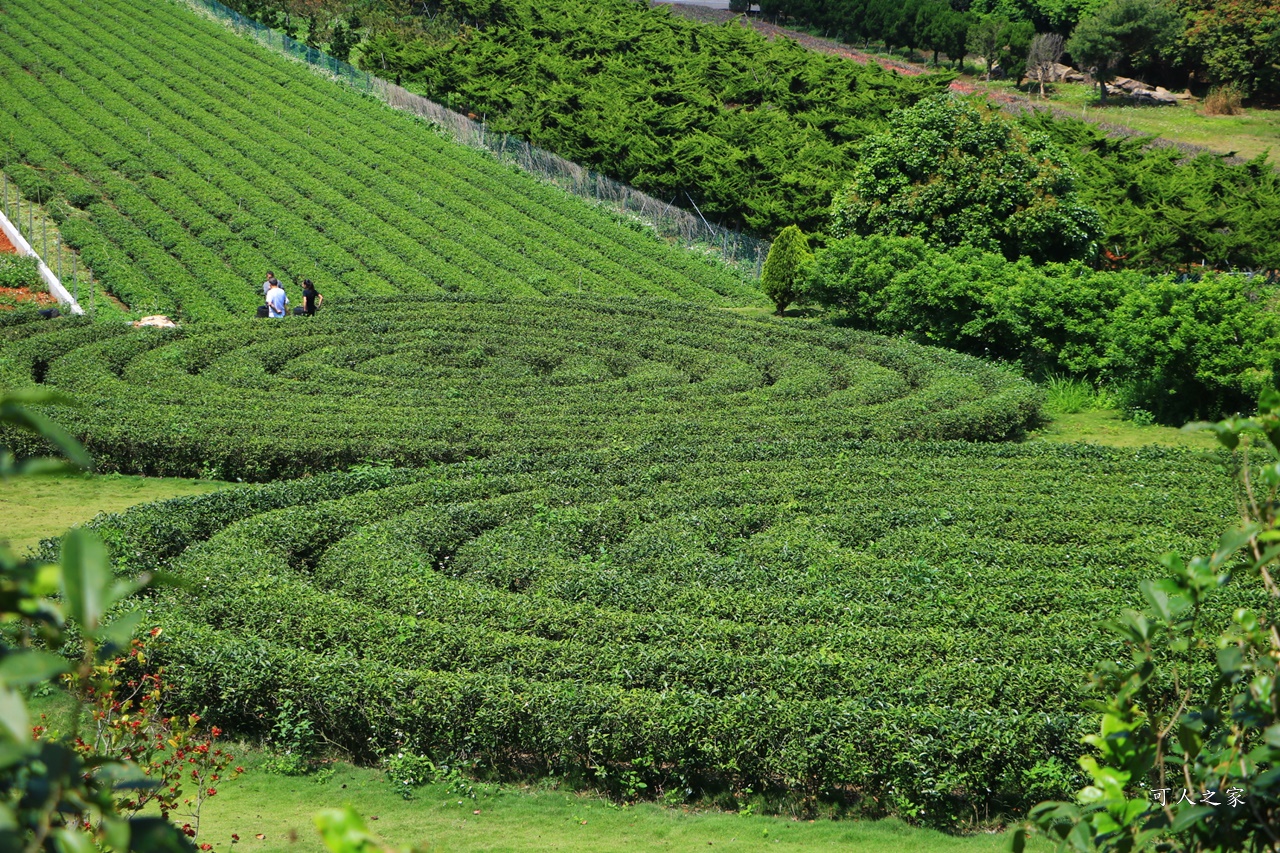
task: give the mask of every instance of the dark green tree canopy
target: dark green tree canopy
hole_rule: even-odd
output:
[[[1168,50],[1182,32],[1182,22],[1176,10],[1166,0],[1111,0],[1095,13],[1082,19],[1066,44],[1066,49],[1079,65],[1094,67],[1094,77],[1098,81],[1101,100],[1105,100],[1105,83],[1114,77],[1117,70],[1125,64],[1134,68],[1141,68],[1152,63],[1158,55]]]
[[[1040,134],[1022,130],[988,107],[949,95],[928,99],[893,116],[888,131],[869,138],[862,147],[852,180],[833,203],[831,227],[836,236],[880,234],[920,237],[941,247],[970,245],[1014,259],[1025,256],[1036,262],[1092,258],[1101,224],[1097,213],[1077,199],[1074,174],[1061,151]]]

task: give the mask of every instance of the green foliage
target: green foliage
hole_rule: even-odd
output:
[[[1148,147],[1149,139],[1108,139],[1104,130],[1078,120],[1051,119],[1038,112],[1021,120],[1071,152],[1083,201],[1103,212],[1104,233],[1101,239],[1109,263],[1130,268],[1164,271],[1204,264],[1217,268],[1266,269],[1280,268],[1280,209],[1280,173],[1261,157],[1243,165],[1229,165],[1220,157],[1204,153],[1189,160],[1184,153],[1173,147]]]
[[[1183,40],[1187,52],[1203,66],[1209,81],[1237,88],[1246,95],[1257,94],[1274,96],[1280,93],[1280,7],[1267,0],[1179,0],[1179,5],[1187,15],[1188,25]]]
[[[1032,373],[1105,380],[1120,392],[1120,405],[1145,409],[1165,424],[1247,410],[1275,380],[1280,343],[1280,321],[1273,307],[1280,294],[1275,283],[1256,277],[1213,275],[1151,278],[1130,272],[1095,271],[1080,264],[1031,265],[1025,259],[1009,264],[1002,256],[965,249],[936,252],[918,238],[873,237],[838,240],[816,255],[805,298],[840,311],[858,327],[886,334],[908,334],[917,340],[999,360],[1019,362]]]
[[[1025,55],[1035,32],[1035,27],[1026,21],[1014,20],[995,14],[980,15],[968,30],[967,45],[969,50],[980,55],[984,61],[986,78],[990,80],[995,66],[999,63],[1006,76],[1019,81],[1026,68]]]
[[[291,697],[285,695],[280,701],[269,737],[271,753],[263,765],[267,771],[286,776],[306,775],[316,769],[316,740],[314,727],[305,709]]]
[[[428,125],[311,73],[181,6],[129,0],[103,0],[110,14],[76,2],[23,0],[5,6],[5,28],[0,31],[0,78],[8,107],[0,116],[0,162],[24,164],[84,211],[63,220],[62,234],[110,291],[131,307],[205,321],[253,315],[265,271],[276,270],[296,304],[298,279],[312,278],[326,298],[457,292],[547,295],[569,292],[663,296],[734,305],[762,302],[758,289],[721,265],[619,225],[607,213],[469,149],[447,142]]]
[[[1125,65],[1137,69],[1149,66],[1170,49],[1182,30],[1182,22],[1170,0],[1110,0],[1095,12],[1081,20],[1066,43],[1066,49],[1079,64],[1093,67],[1093,75],[1099,86],[1100,100],[1106,101],[1106,83],[1115,77],[1117,70]]]
[[[952,96],[940,96],[895,114],[887,130],[864,143],[851,182],[833,203],[831,231],[838,236],[877,234],[920,236],[936,246],[971,246],[1014,259],[1027,256],[1036,262],[1092,258],[1100,226],[1096,212],[1082,204],[1075,190],[1075,175],[1062,152],[1040,134],[1024,131],[995,111]]]
[[[1169,423],[1251,410],[1265,390],[1275,388],[1280,380],[1280,316],[1276,312],[1278,289],[1235,276],[1204,276],[1181,282],[1167,276],[1126,291],[1109,317],[1107,333],[1107,362],[1126,371],[1129,391],[1121,400],[1148,409],[1158,421]]]
[[[1097,389],[1088,381],[1063,375],[1055,375],[1050,377],[1046,385],[1046,411],[1057,414],[1071,414],[1112,408],[1114,400],[1111,394]]]
[[[767,297],[775,303],[777,313],[780,317],[787,307],[798,298],[801,283],[807,275],[812,258],[807,239],[801,230],[794,225],[784,228],[772,245],[761,274],[761,287]]]
[[[101,686],[95,667],[128,645],[138,622],[137,616],[108,620],[108,611],[146,584],[149,576],[129,581],[114,579],[101,538],[78,529],[64,536],[59,565],[18,558],[0,542],[0,797],[0,848],[24,853],[89,851],[105,845],[117,851],[187,851],[195,848],[178,829],[161,818],[124,816],[117,811],[117,794],[149,784],[126,756],[101,755],[83,749],[75,730],[63,738],[33,738],[32,720],[25,700],[30,690],[67,673],[79,691]],[[0,424],[36,432],[70,458],[84,460],[84,452],[61,431],[47,428],[47,420],[26,410],[26,405],[51,401],[52,394],[0,395]],[[29,461],[15,466],[11,449],[0,445],[0,459],[5,460],[6,474],[52,467]],[[57,649],[74,637],[79,652],[69,660],[43,649]]]
[[[365,479],[364,472],[232,490],[137,509],[97,524],[129,570],[162,565],[193,583],[152,603],[166,629],[168,671],[184,673],[186,702],[211,705],[208,719],[250,735],[269,722],[282,694],[301,702],[319,735],[362,757],[404,751],[439,763],[461,754],[490,768],[600,779],[622,796],[689,788],[695,798],[744,789],[871,813],[893,812],[940,824],[1019,807],[1068,781],[1079,750],[1082,717],[1061,712],[1077,701],[1086,664],[1115,650],[1095,626],[1097,603],[1141,578],[1163,546],[1203,547],[1199,532],[1233,511],[1216,459],[1149,448],[1136,452],[1076,446],[827,442],[803,441],[694,447],[669,444],[547,457],[503,457]]]
[[[15,254],[3,253],[0,257],[0,287],[7,288],[20,288],[35,289],[43,287],[38,271],[38,261],[33,257],[19,256]]]
[[[513,0],[495,5],[491,15],[443,40],[394,33],[371,40],[363,52],[365,67],[378,74],[396,73],[428,96],[455,109],[486,117],[491,128],[512,133],[680,206],[695,204],[709,220],[771,236],[793,222],[809,233],[820,229],[833,192],[838,188],[855,144],[883,123],[889,113],[945,86],[950,76],[905,77],[883,69],[809,51],[789,39],[771,40],[742,25],[707,26],[628,0]]]
[[[558,301],[403,297],[368,303],[333,303],[318,317],[161,330],[73,323],[55,328],[33,322],[10,329],[0,350],[0,382],[28,386],[36,380],[96,402],[94,406],[59,414],[104,465],[153,474],[218,470],[225,478],[261,480],[350,467],[374,459],[402,464],[618,445],[756,440],[760,436],[1000,440],[1018,435],[1038,417],[1039,391],[1013,373],[961,355],[814,324],[788,325],[673,302],[565,297]]]
[[[1048,801],[1033,809],[1031,828],[1060,841],[1059,849],[1114,851],[1173,849],[1184,851],[1254,851],[1274,848],[1280,785],[1280,717],[1277,673],[1280,645],[1275,626],[1280,589],[1274,583],[1280,480],[1280,394],[1273,389],[1264,396],[1258,417],[1208,425],[1228,449],[1248,448],[1241,468],[1247,505],[1244,523],[1225,532],[1211,554],[1186,561],[1172,552],[1161,559],[1168,576],[1142,582],[1143,609],[1125,611],[1109,626],[1123,641],[1127,656],[1111,658],[1096,670],[1092,683],[1100,698],[1090,704],[1101,716],[1098,732],[1083,739],[1092,749],[1078,762],[1090,779],[1073,803]],[[1224,611],[1220,601],[1247,584],[1255,604]],[[1021,850],[1027,829],[1015,838],[1014,850]]]

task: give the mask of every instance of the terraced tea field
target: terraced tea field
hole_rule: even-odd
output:
[[[755,287],[717,263],[620,224],[604,212],[444,139],[424,124],[331,83],[175,4],[135,0],[96,0],[92,5],[67,0],[6,2],[0,36],[0,83],[7,107],[0,116],[0,163],[26,191],[64,202],[63,234],[111,291],[132,308],[212,321],[253,312],[266,270],[276,271],[287,285],[309,276],[329,298],[453,292],[533,296],[566,292],[674,297],[718,304],[764,304]]]
[[[403,465],[470,457],[656,444],[730,444],[792,439],[945,438],[993,440],[1019,434],[1038,417],[1040,391],[1017,375],[974,358],[825,326],[750,319],[673,302],[572,297],[554,301],[403,297],[328,306],[315,318],[194,325],[167,331],[80,323],[53,330],[37,321],[0,330],[0,383],[12,386],[39,383],[58,388],[87,405],[57,413],[104,465],[149,474],[175,473],[259,480],[347,467],[370,458]]]
[[[1196,550],[1235,513],[1228,478],[1213,457],[1152,449],[1136,453],[1078,446],[801,442],[582,452],[541,459],[504,458],[412,471],[371,470],[216,493],[138,509],[99,524],[128,572],[166,567],[191,581],[190,588],[147,603],[171,639],[162,653],[189,703],[205,705],[218,724],[267,728],[284,696],[299,704],[324,735],[359,755],[391,747],[478,760],[486,767],[567,775],[615,786],[624,778],[650,785],[649,791],[778,790],[943,822],[1030,805],[1066,782],[1091,721],[1080,709],[1088,670],[1121,651],[1098,625],[1099,615],[1136,601],[1138,584],[1164,549]]]

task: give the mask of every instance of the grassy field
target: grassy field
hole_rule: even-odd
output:
[[[133,505],[215,490],[226,484],[216,482],[169,478],[152,478],[112,475],[62,475],[0,481],[0,517],[5,518],[0,538],[5,538],[18,553],[37,546],[42,538],[56,536],[70,527],[87,521],[100,512],[115,512]]]
[[[1080,83],[1059,83],[1047,88],[1049,96],[1043,103],[1072,113],[1088,121],[1109,123],[1176,142],[1190,144],[1225,154],[1233,154],[1249,159],[1271,150],[1273,162],[1278,154],[1276,147],[1280,136],[1280,110],[1246,109],[1242,116],[1205,116],[1199,99],[1183,101],[1171,106],[1133,106],[1120,99],[1109,100],[1105,107],[1099,105],[1096,86]],[[986,83],[978,78],[967,81],[995,93],[1025,95],[1026,86],[1017,91],[1012,83],[1001,81]]]
[[[1058,443],[1085,442],[1117,447],[1137,447],[1154,444],[1165,446],[1185,447],[1210,451],[1218,449],[1220,445],[1212,434],[1206,431],[1184,431],[1177,428],[1155,425],[1141,427],[1114,410],[1105,410],[1053,415],[1053,420],[1029,437],[1033,441],[1045,441]]]
[[[370,828],[395,845],[418,844],[440,851],[582,851],[681,850],[704,849],[747,851],[769,848],[850,853],[878,853],[889,850],[952,853],[1007,850],[1009,841],[1005,833],[990,833],[959,837],[909,826],[899,821],[797,821],[789,818],[668,808],[652,804],[621,806],[592,796],[562,791],[513,787],[492,790],[473,799],[441,783],[417,789],[415,799],[406,801],[393,791],[383,771],[340,764],[315,777],[280,777],[261,770],[262,753],[249,751],[248,773],[209,802],[199,838],[222,849],[234,831],[241,838],[235,849],[251,853],[322,850],[310,819],[318,808],[351,805],[369,821]]]

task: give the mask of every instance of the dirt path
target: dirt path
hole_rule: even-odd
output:
[[[2,230],[0,230],[0,254],[17,254],[17,249]]]

